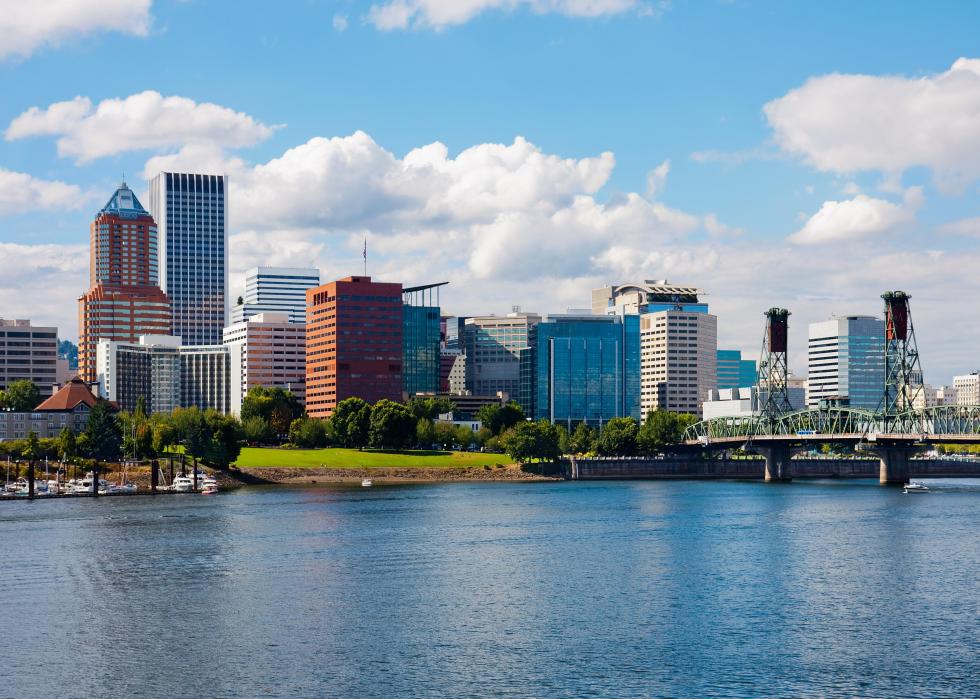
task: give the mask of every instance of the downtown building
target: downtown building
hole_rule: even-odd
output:
[[[232,307],[231,322],[237,324],[245,321],[256,314],[265,313],[286,313],[290,323],[306,324],[306,291],[320,286],[320,274],[317,268],[255,267],[245,271],[245,287],[241,302]]]
[[[808,348],[808,407],[817,407],[822,400],[876,411],[882,400],[885,379],[884,346],[884,321],[871,316],[846,316],[809,324]]]
[[[149,191],[150,210],[159,230],[159,286],[169,297],[172,307],[172,334],[180,337],[187,345],[220,345],[227,317],[228,239],[227,176],[161,172],[151,180]]]
[[[699,295],[704,293],[700,288],[671,284],[666,280],[647,280],[642,283],[628,283],[603,287],[592,291],[592,314],[597,315],[620,315],[643,314],[671,310],[680,310],[696,313],[708,313],[708,305],[700,300]]]
[[[305,404],[306,358],[306,324],[291,322],[289,314],[265,312],[248,317],[247,321],[234,324],[224,329],[224,345],[235,345],[237,349],[232,354],[233,358],[241,357],[236,368],[240,371],[240,395],[244,398],[251,387],[281,388],[291,392],[301,404]]]
[[[644,419],[651,410],[660,410],[701,415],[703,402],[717,386],[717,317],[706,312],[686,310],[662,310],[640,315],[640,373],[641,413]]]
[[[166,335],[171,333],[171,307],[169,299],[159,286],[158,233],[155,222],[126,184],[122,183],[91,224],[90,288],[79,300],[79,373],[85,381],[94,382],[97,374],[95,361],[96,343],[102,339],[133,343],[140,335]]]
[[[196,407],[202,410],[215,410],[224,414],[239,414],[242,402],[241,363],[241,349],[239,345],[184,346],[178,336],[141,336],[137,343],[100,340],[97,346],[97,357],[99,392],[101,397],[113,402],[122,410],[133,411],[142,397],[148,414],[168,413],[176,408]]]
[[[85,429],[92,408],[98,400],[90,388],[81,378],[76,376],[62,386],[33,410],[29,412],[0,411],[0,441],[26,439],[32,432],[42,439],[58,437],[62,430],[66,428],[77,434]]]
[[[521,390],[521,351],[528,349],[531,330],[541,319],[540,314],[515,312],[502,316],[477,316],[466,318],[463,330],[463,347],[465,356],[466,388],[470,394],[481,396],[492,396],[503,394],[516,400]]]
[[[756,361],[743,359],[741,350],[728,350],[718,349],[717,354],[717,389],[733,389],[756,386],[758,379],[758,373]]]
[[[27,319],[0,319],[0,390],[5,389],[14,381],[23,380],[32,381],[38,388],[42,396],[51,396],[62,379],[57,356],[57,328],[46,326],[35,326]]]
[[[611,419],[621,417],[640,418],[640,315],[606,316],[563,314],[544,316],[529,329],[528,348],[520,350],[520,385],[519,402],[528,417],[563,424],[570,432],[579,422],[598,428]]]
[[[980,372],[974,371],[969,374],[954,376],[953,381],[953,392],[956,405],[965,406],[973,406],[980,405]]]

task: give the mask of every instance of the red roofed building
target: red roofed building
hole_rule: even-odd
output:
[[[81,378],[76,376],[68,382],[31,412],[22,412],[0,411],[0,441],[27,438],[30,432],[35,432],[39,438],[56,437],[65,426],[78,433],[85,429],[91,410],[98,398]]]

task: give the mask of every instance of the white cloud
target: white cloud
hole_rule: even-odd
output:
[[[938,227],[938,232],[945,235],[952,235],[974,237],[980,238],[980,217],[972,217],[944,224]]]
[[[919,78],[846,74],[832,74],[809,79],[804,85],[764,105],[764,113],[774,131],[775,141],[785,152],[799,156],[818,169],[847,175],[864,171],[879,171],[885,174],[885,182],[894,184],[901,173],[912,167],[923,166],[932,171],[939,186],[948,191],[958,190],[980,176],[980,128],[976,125],[980,111],[980,59],[959,58],[948,71]]]
[[[27,57],[44,45],[56,45],[64,41],[99,32],[113,31],[138,36],[146,36],[149,30],[151,0],[44,0],[43,4],[9,0],[0,4],[0,59],[15,56]]]
[[[128,97],[107,99],[94,106],[89,98],[80,96],[71,100],[53,104],[46,108],[32,107],[14,119],[4,134],[8,141],[32,136],[47,135],[58,136],[57,146],[59,155],[74,158],[80,163],[127,151],[164,149],[190,145],[205,147],[243,147],[252,145],[269,137],[276,127],[267,126],[247,114],[211,103],[198,103],[188,98],[175,96],[165,97],[154,91],[146,91]]]
[[[380,30],[412,29],[427,28],[438,29],[463,24],[489,10],[495,9],[507,11],[525,8],[536,14],[555,13],[573,17],[595,17],[618,14],[633,10],[643,15],[651,14],[655,11],[649,4],[640,0],[388,0],[383,3],[372,5],[367,16],[368,21]]]
[[[27,174],[12,171],[0,167],[0,215],[13,214],[46,209],[77,209],[87,203],[91,197],[84,195],[80,187],[62,182],[39,179]]]
[[[346,16],[338,13],[333,16],[332,25],[335,31],[341,32],[345,31],[348,27],[348,20]]]
[[[647,174],[647,197],[652,198],[658,194],[663,192],[670,169],[670,160],[665,160]]]
[[[915,211],[922,204],[921,188],[909,188],[903,204],[896,204],[885,200],[859,195],[849,200],[824,202],[819,211],[809,218],[801,229],[789,237],[792,242],[806,245],[847,241],[872,237],[900,229],[915,221]]]
[[[60,338],[77,338],[77,298],[88,286],[89,245],[62,245],[52,244],[28,245],[0,242],[0,317],[28,318],[40,324],[57,325]]]

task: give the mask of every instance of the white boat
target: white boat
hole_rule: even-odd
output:
[[[205,484],[201,491],[201,495],[212,495],[218,493],[218,487],[216,482],[210,482],[212,483]]]
[[[363,487],[370,487],[374,484],[370,478],[364,478],[361,483],[362,488]]]
[[[924,483],[910,480],[904,487],[903,493],[907,494],[924,493],[929,492],[929,488]]]
[[[194,479],[188,476],[176,476],[174,479],[170,489],[175,492],[192,492],[194,488]]]
[[[73,482],[69,481],[69,487],[67,491],[70,494],[92,494],[94,485],[94,473],[88,472],[85,477]],[[98,494],[108,494],[109,490],[109,483],[104,479],[100,478],[98,481]]]
[[[124,483],[119,483],[109,486],[108,493],[111,494],[129,494],[136,493],[139,487],[134,483],[126,482]]]

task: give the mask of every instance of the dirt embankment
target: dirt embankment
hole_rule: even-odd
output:
[[[375,483],[481,481],[548,481],[561,479],[526,472],[516,465],[487,468],[481,467],[436,468],[414,467],[380,467],[343,469],[333,468],[267,468],[241,469],[241,473],[249,478],[270,483],[295,484],[319,484],[360,482],[367,477]]]

